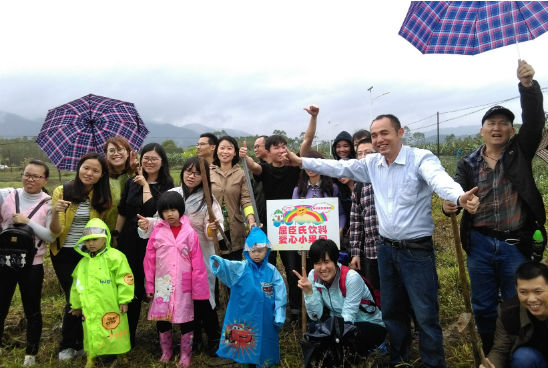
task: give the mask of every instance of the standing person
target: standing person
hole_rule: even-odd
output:
[[[212,273],[208,258],[215,253],[211,224],[209,216],[201,177],[205,176],[209,187],[211,187],[210,172],[209,166],[205,166],[205,172],[201,171],[198,157],[194,156],[184,162],[180,175],[181,185],[169,190],[179,193],[185,201],[185,214],[189,219],[191,225],[197,233],[207,272],[209,291],[209,300],[194,300],[194,330],[193,349],[196,353],[202,344],[202,326],[207,334],[207,351],[209,356],[215,357],[219,345],[220,331],[218,317],[216,311],[215,291],[216,287],[216,276]],[[156,218],[143,218],[138,221],[140,229],[139,233],[141,237],[148,238],[156,223]],[[216,199],[212,195],[212,209],[222,228],[223,219],[222,210]]]
[[[74,271],[70,299],[71,308],[70,313],[75,316],[83,316],[84,346],[87,356],[86,368],[94,367],[94,358],[99,355],[105,355],[122,354],[130,350],[130,346],[127,316],[128,303],[133,299],[134,287],[134,280],[130,267],[124,254],[110,246],[111,235],[107,225],[101,219],[93,218],[86,225],[83,231],[83,235],[78,241],[74,249],[82,256]]]
[[[378,251],[383,320],[390,336],[390,348],[391,364],[407,362],[411,339],[410,324],[411,308],[415,313],[420,333],[420,352],[423,364],[427,367],[445,367],[445,361],[441,328],[439,323],[438,286],[432,237],[434,226],[431,214],[431,197],[434,190],[440,197],[459,203],[466,211],[475,212],[479,203],[478,198],[474,196],[475,188],[465,193],[458,183],[454,182],[445,171],[437,158],[429,151],[402,145],[403,129],[398,118],[389,114],[379,116],[372,122],[371,129],[373,145],[379,153],[371,154],[360,160],[327,160],[300,158],[291,153],[287,153],[288,164],[301,166],[306,169],[334,177],[349,177],[359,182],[372,183],[374,190],[374,195],[379,224],[380,241]]]
[[[0,326],[0,345],[2,340],[5,322],[16,286],[19,286],[26,322],[26,348],[23,366],[33,366],[36,360],[35,356],[38,352],[42,328],[41,295],[44,276],[43,257],[46,251],[45,242],[53,242],[55,238],[49,229],[51,218],[51,198],[44,189],[49,177],[49,168],[44,162],[32,159],[25,167],[21,175],[23,188],[13,190],[5,199],[1,208],[1,223],[3,230],[16,223],[25,224],[31,227],[35,235],[35,245],[38,249],[31,264],[19,269],[13,269],[4,264],[0,264]],[[19,211],[17,211],[15,196],[17,192],[19,203]],[[34,212],[30,220],[29,215]]]
[[[151,217],[156,211],[157,201],[161,194],[173,187],[173,180],[169,172],[169,163],[165,152],[162,146],[156,143],[149,143],[140,150],[140,164],[135,177],[127,181],[118,208],[118,217],[115,231],[119,234],[118,249],[126,255],[135,278],[135,297],[128,307],[128,316],[130,331],[131,346],[135,347],[135,334],[141,310],[141,302],[145,299],[143,260],[145,255],[146,245],[146,240],[139,237],[137,230],[138,215]]]
[[[151,301],[147,319],[157,321],[157,325],[162,353],[160,362],[167,362],[171,360],[173,352],[172,324],[180,324],[180,358],[178,366],[187,368],[190,364],[192,349],[194,310],[193,300],[209,300],[209,293],[206,269],[197,233],[192,227],[185,213],[185,205],[183,197],[177,193],[170,191],[162,194],[157,203],[157,210],[161,218],[157,223],[148,240],[144,262],[147,298]]]
[[[108,170],[106,161],[104,157],[93,151],[82,156],[78,162],[75,179],[56,188],[53,193],[52,200],[52,218],[50,226],[51,233],[56,234],[56,240],[50,244],[51,257],[54,270],[65,294],[66,303],[63,317],[62,334],[59,350],[59,360],[68,360],[84,354],[83,347],[83,336],[81,318],[70,314],[70,293],[72,282],[72,273],[82,256],[73,249],[80,238],[87,222],[93,218],[103,218],[110,207],[112,202],[108,178]]]
[[[501,368],[511,365],[511,367],[546,367],[548,363],[548,346],[547,342],[548,330],[548,268],[545,264],[529,261],[519,266],[516,272],[516,283],[517,295],[501,304],[498,316],[494,344],[487,357],[488,367],[480,366],[480,368]]]
[[[214,153],[218,144],[218,139],[214,134],[210,133],[202,133],[200,136],[198,141],[196,145],[197,149],[197,155],[202,158],[206,160],[208,164],[212,164],[214,159]]]
[[[301,169],[301,170],[297,184],[293,192],[292,199],[313,198],[337,197],[339,188],[334,184],[332,178],[324,176],[308,170]],[[339,200],[339,226],[341,231],[346,221],[343,209]],[[316,158],[325,158],[319,151],[312,150],[306,154],[305,157]],[[307,262],[306,269],[308,270],[313,266],[309,262],[309,258],[307,253]]]
[[[266,226],[266,200],[264,194],[263,185],[261,181],[256,181],[254,177],[252,178],[253,186],[253,191],[260,221],[263,226]],[[266,140],[269,136],[263,135],[257,138],[254,143],[253,148],[256,158],[261,162],[271,163],[269,152],[266,149]]]
[[[351,254],[351,260],[350,267],[361,272],[371,283],[379,291],[380,285],[377,257],[377,244],[379,240],[378,220],[375,207],[373,187],[370,183],[357,183],[352,194],[352,204],[350,218],[350,226],[349,231]],[[358,143],[357,150],[357,159],[360,160],[370,154],[375,153],[371,139],[363,139]]]
[[[504,301],[515,296],[514,274],[517,267],[531,256],[532,250],[533,233],[538,229],[542,232],[544,244],[546,244],[546,233],[544,227],[546,215],[541,195],[536,186],[532,172],[532,161],[541,138],[544,123],[543,96],[538,82],[533,80],[534,70],[528,63],[519,60],[517,71],[521,100],[523,124],[517,135],[513,126],[514,114],[509,110],[501,106],[494,106],[487,111],[482,119],[482,127],[480,131],[484,144],[475,151],[458,162],[455,179],[466,191],[475,186],[479,187],[478,194],[483,201],[474,215],[464,213],[460,228],[462,244],[468,255],[467,262],[471,285],[472,302],[477,328],[483,343],[484,351],[488,353],[493,343],[496,324],[499,288]],[[453,203],[445,201],[442,208],[446,214],[457,212],[457,206]]]
[[[253,147],[254,153],[259,162],[271,162],[269,152],[266,148],[266,141],[268,137],[269,136],[263,135],[257,138],[254,143]]]
[[[240,157],[245,157],[249,170],[254,174],[255,179],[263,183],[263,188],[266,200],[285,199],[291,199],[294,188],[297,182],[300,170],[294,167],[286,166],[283,160],[285,154],[288,152],[286,139],[282,136],[278,135],[271,135],[266,141],[265,147],[269,151],[271,163],[264,163],[256,164],[247,154],[247,147],[245,145],[240,150]],[[296,251],[282,251],[280,257],[285,269],[289,291],[290,319],[297,321],[300,315],[301,303],[301,293],[296,284],[297,280],[291,271],[294,269],[300,269],[300,257]],[[299,153],[301,156],[307,154],[311,148],[316,129],[317,117],[320,108],[313,106],[304,109],[310,116],[310,120],[300,147]],[[269,256],[269,262],[276,266],[277,252],[271,252]],[[269,223],[267,220],[266,226],[268,232]]]
[[[259,367],[272,366],[278,364],[280,360],[279,339],[278,332],[285,320],[286,295],[286,288],[282,277],[276,267],[267,262],[268,253],[271,248],[267,238],[263,231],[257,227],[253,227],[246,240],[243,261],[230,261],[217,256],[211,256],[210,261],[212,269],[217,276],[231,291],[223,326],[220,346],[217,352],[219,356],[230,359],[243,364],[253,364]]]
[[[128,179],[134,175],[136,167],[138,163],[136,152],[132,150],[129,144],[125,138],[119,136],[115,136],[108,139],[105,143],[103,148],[105,156],[107,160],[109,176],[109,181],[113,205],[107,213],[105,217],[105,221],[111,230],[115,229],[118,213],[118,206],[123,190]],[[115,233],[114,235],[115,239],[119,235]],[[115,246],[117,244],[110,244]]]
[[[244,172],[238,165],[239,159],[238,153],[239,149],[237,142],[233,137],[228,136],[224,136],[219,139],[215,152],[213,164],[211,167],[211,189],[214,196],[221,205],[224,219],[224,231],[231,244],[231,253],[224,258],[235,260],[241,260],[246,234],[246,226],[244,221],[247,220],[250,227],[256,226],[251,199]]]
[[[346,222],[340,225],[341,229],[340,234],[341,251],[350,252],[349,227],[350,212],[352,203],[352,194],[354,186],[354,181],[346,177],[338,177],[335,183],[336,183],[339,189],[338,196],[344,212]],[[331,152],[334,159],[339,160],[347,160],[356,158],[355,150],[353,144],[352,136],[347,131],[343,131],[338,134],[333,143]]]

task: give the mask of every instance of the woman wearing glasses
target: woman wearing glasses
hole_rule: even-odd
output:
[[[226,258],[233,260],[242,260],[242,253],[246,236],[245,219],[246,217],[250,227],[255,225],[254,212],[252,207],[250,195],[243,170],[238,166],[239,158],[238,154],[239,150],[238,144],[234,138],[230,136],[224,136],[219,139],[217,147],[215,149],[213,164],[211,167],[211,174],[212,190],[213,194],[222,207],[224,218],[224,231],[231,243],[232,251]]]
[[[93,151],[82,156],[78,162],[75,179],[57,187],[53,192],[52,201],[52,215],[50,230],[58,238],[50,246],[51,258],[54,269],[65,295],[66,301],[65,309],[63,318],[62,337],[60,344],[59,360],[68,360],[84,354],[83,345],[83,334],[81,317],[70,315],[70,291],[72,284],[72,272],[82,256],[73,249],[76,243],[81,237],[86,223],[92,218],[104,218],[107,210],[111,207],[112,203],[109,185],[107,163],[103,156]]]
[[[44,277],[43,256],[46,250],[44,242],[52,242],[56,239],[49,229],[51,218],[51,198],[43,188],[47,184],[49,173],[49,168],[44,162],[37,160],[31,160],[24,168],[22,176],[22,188],[12,191],[4,201],[1,210],[1,222],[4,229],[15,223],[21,223],[29,226],[34,230],[37,251],[32,264],[20,269],[11,268],[4,265],[0,265],[0,324],[0,344],[4,329],[4,324],[17,284],[20,292],[27,325],[26,338],[26,353],[23,364],[25,366],[31,366],[35,364],[35,357],[38,352],[42,328],[41,299],[42,286]],[[19,211],[16,210],[15,197],[16,193],[19,201]],[[29,216],[34,210],[35,212],[29,220]]]
[[[147,240],[140,238],[137,231],[138,215],[149,217],[153,216],[156,212],[157,201],[161,194],[173,187],[173,180],[169,172],[169,166],[167,156],[162,146],[156,143],[151,143],[144,146],[140,152],[140,165],[137,169],[137,175],[126,182],[118,207],[118,216],[115,228],[112,234],[114,238],[118,237],[118,249],[125,254],[134,274],[135,286],[135,297],[128,307],[128,318],[130,333],[131,346],[135,347],[135,334],[141,310],[141,303],[145,298],[143,261],[147,244]]]
[[[125,138],[118,136],[109,138],[106,142],[103,149],[107,160],[109,176],[109,181],[113,205],[106,215],[104,220],[111,231],[115,229],[118,213],[118,207],[122,192],[128,179],[135,174],[135,170],[138,163],[136,152],[132,150],[128,142]]]

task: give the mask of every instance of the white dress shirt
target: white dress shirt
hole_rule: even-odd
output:
[[[374,196],[379,223],[379,232],[381,236],[395,240],[413,239],[432,235],[434,227],[431,211],[432,192],[443,198],[457,204],[458,199],[464,192],[461,186],[448,175],[437,157],[430,151],[402,145],[400,152],[394,162],[388,165],[384,156],[378,153],[368,155],[360,160],[350,160],[342,161],[306,158],[302,158],[302,168],[308,170],[335,178],[346,177],[351,178],[358,182],[372,183],[374,191]]]

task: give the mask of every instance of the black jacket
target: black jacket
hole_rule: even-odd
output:
[[[503,154],[502,160],[504,173],[516,189],[523,204],[523,208],[527,217],[524,228],[520,232],[520,243],[519,248],[528,258],[531,254],[531,242],[534,229],[541,229],[546,243],[546,233],[543,225],[546,219],[546,215],[542,197],[534,181],[532,170],[532,160],[540,141],[545,120],[543,105],[543,97],[538,81],[533,81],[533,86],[525,87],[519,84],[519,90],[521,98],[522,116],[523,124],[518,133],[511,138]],[[463,158],[457,164],[455,181],[459,183],[466,192],[476,186],[478,181],[478,163],[473,161],[479,159],[483,145],[478,150]],[[465,210],[461,220],[460,233],[463,248],[468,252],[470,248],[470,234],[472,222],[471,215]]]

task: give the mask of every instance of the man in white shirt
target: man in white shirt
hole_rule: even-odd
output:
[[[402,145],[403,130],[397,117],[389,114],[378,116],[371,124],[371,134],[373,145],[378,153],[367,155],[364,159],[342,161],[301,158],[291,153],[287,154],[288,164],[333,177],[349,177],[358,182],[372,183],[379,224],[380,242],[378,248],[378,260],[381,290],[383,320],[390,336],[390,365],[408,361],[408,353],[411,340],[410,323],[411,308],[415,314],[420,334],[420,353],[424,367],[445,367],[442,333],[439,322],[438,283],[432,239],[434,225],[431,213],[431,196],[434,191],[442,198],[451,200],[473,214],[477,209],[480,200],[474,195],[478,188],[466,192],[447,174],[436,156],[429,151]]]

